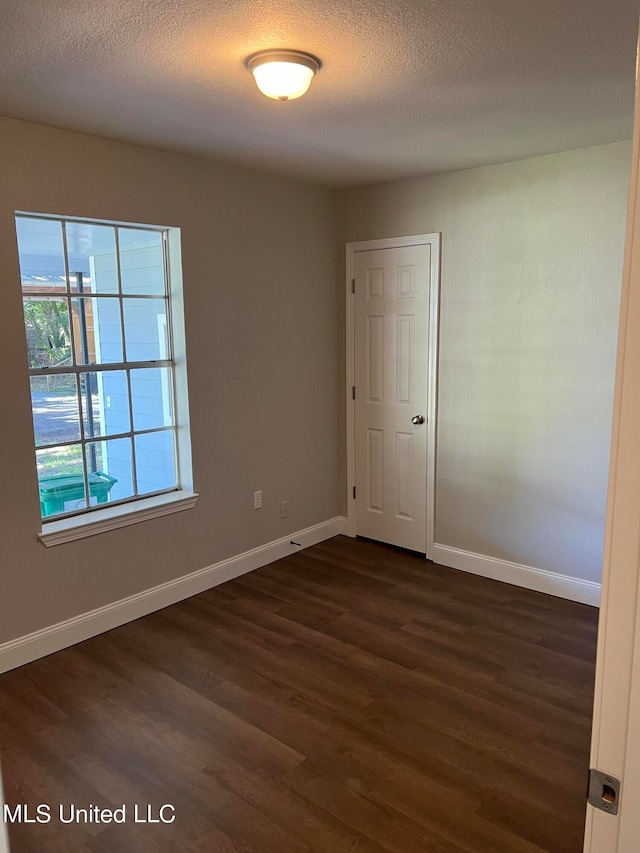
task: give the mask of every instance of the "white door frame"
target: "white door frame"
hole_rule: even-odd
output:
[[[347,243],[346,250],[346,417],[347,441],[347,534],[353,538],[356,534],[355,500],[353,494],[356,474],[355,451],[355,404],[352,393],[355,381],[355,296],[351,289],[355,276],[355,255],[359,252],[423,245],[430,245],[429,341],[428,351],[427,390],[427,499],[426,538],[426,558],[433,561],[435,529],[435,472],[436,450],[437,398],[440,267],[440,256],[441,234],[429,234]]]
[[[618,816],[613,816],[588,805],[587,809],[584,853],[636,853],[640,848],[640,642],[640,91],[636,85],[636,107],[620,320],[603,572],[590,766],[618,778],[622,782]]]

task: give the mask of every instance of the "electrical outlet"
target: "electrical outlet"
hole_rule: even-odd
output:
[[[259,491],[254,491],[253,496],[253,509],[256,510],[261,509],[263,505],[262,498],[262,490],[257,490]]]
[[[284,519],[288,518],[289,513],[288,508],[288,501],[281,501],[280,506],[280,519]]]

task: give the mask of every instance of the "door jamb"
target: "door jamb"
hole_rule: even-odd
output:
[[[619,331],[602,582],[602,597],[598,631],[595,688],[590,767],[602,768],[622,781],[619,814],[615,817],[587,805],[584,853],[621,853],[637,848],[638,816],[637,807],[640,773],[637,745],[639,740],[638,711],[640,707],[640,441],[640,411],[638,390],[640,386],[640,345],[637,332],[640,327],[640,87],[636,79],[635,112]]]
[[[346,244],[346,420],[347,442],[347,536],[356,537],[355,499],[353,493],[355,482],[355,402],[352,396],[352,389],[355,384],[355,296],[352,292],[352,282],[355,277],[355,255],[359,252],[422,245],[431,245],[429,307],[429,336],[427,382],[427,422],[429,427],[427,439],[427,506],[426,531],[426,558],[433,561],[435,533],[435,485],[438,355],[440,268],[441,233],[419,235],[355,242]]]

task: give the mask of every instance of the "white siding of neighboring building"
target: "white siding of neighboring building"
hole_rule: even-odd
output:
[[[144,244],[120,246],[120,262],[126,330],[127,361],[150,361],[167,357],[166,329],[167,325],[165,299],[134,300],[125,298],[127,293],[155,295],[160,292],[164,274],[161,246],[155,242],[151,245]],[[154,429],[168,424],[172,408],[171,377],[167,368],[150,368],[131,371],[131,384],[133,428],[137,430]],[[172,432],[164,432],[135,437],[137,487],[139,495],[176,486],[174,437]],[[128,432],[131,428],[125,372],[109,372],[100,373],[98,379],[102,432],[106,435]],[[119,305],[115,299],[95,299],[94,304],[96,351],[100,362],[120,361]],[[111,489],[110,498],[116,500],[128,497],[133,493],[132,456],[129,440],[102,442],[102,470],[119,481]],[[95,292],[113,291],[113,278],[116,274],[115,256],[110,253],[95,255],[92,262],[92,277]]]

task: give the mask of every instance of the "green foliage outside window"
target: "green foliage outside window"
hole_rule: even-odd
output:
[[[24,312],[28,343],[30,367],[35,368],[53,367],[70,358],[71,337],[69,319],[66,303],[62,301],[52,300],[40,301],[26,300],[24,304]]]

